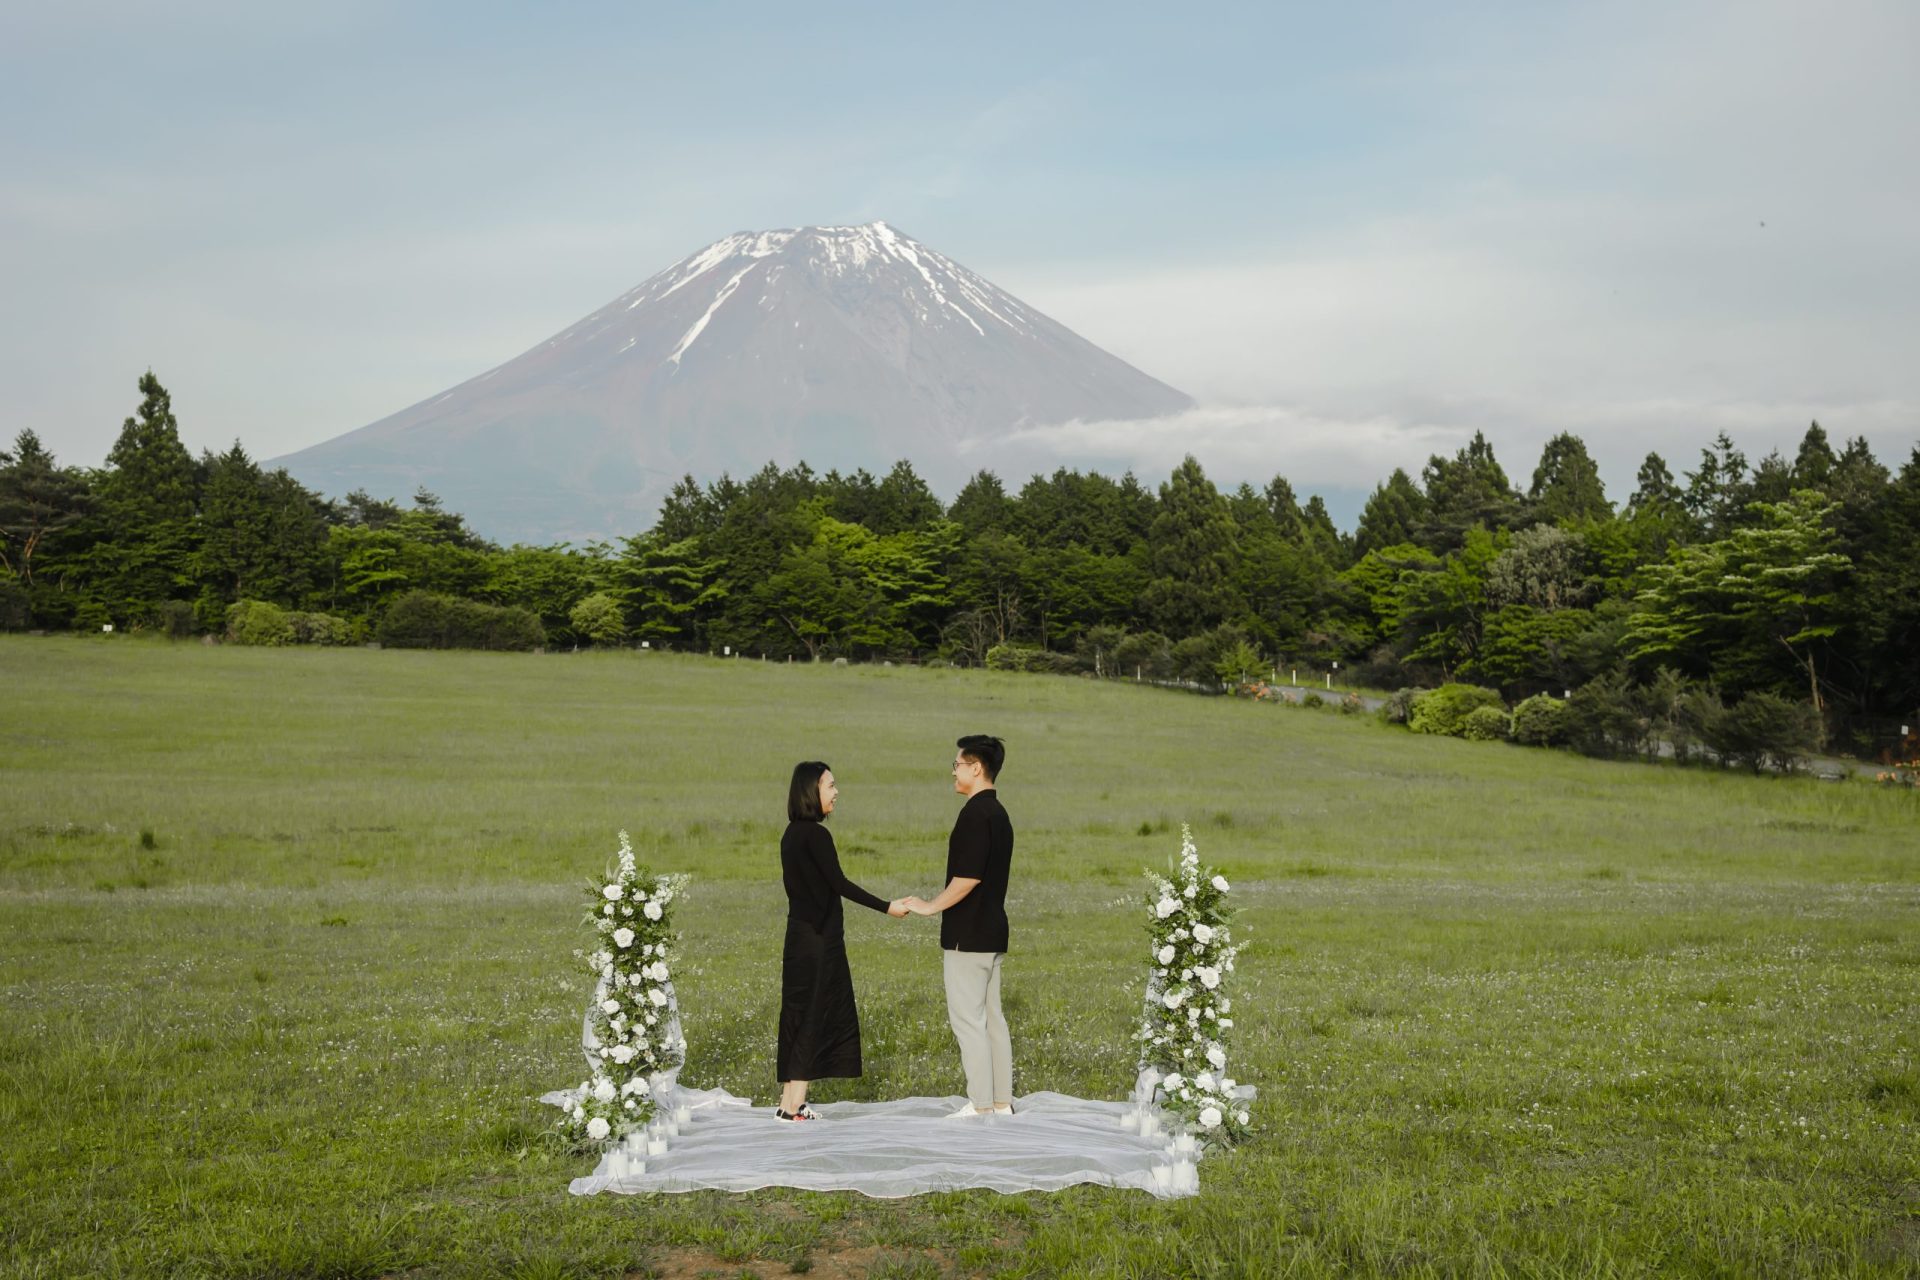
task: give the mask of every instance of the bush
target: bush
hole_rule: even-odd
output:
[[[1173,671],[1171,649],[1165,636],[1155,631],[1125,633],[1116,643],[1113,652],[1113,662],[1122,678],[1167,679]]]
[[[72,626],[78,631],[99,633],[103,627],[112,623],[112,617],[104,605],[97,601],[88,600],[78,605],[73,613]]]
[[[232,643],[250,646],[282,646],[294,643],[294,632],[287,613],[276,605],[263,601],[242,600],[231,605],[226,612],[226,635]]]
[[[1004,643],[991,647],[986,654],[985,665],[988,670],[1025,672],[1040,669],[1044,666],[1046,651],[1036,646],[1029,646]]]
[[[1633,685],[1624,671],[1615,671],[1598,677],[1573,692],[1564,715],[1568,743],[1584,754],[1606,757],[1632,755],[1655,746],[1651,721],[1642,692]]]
[[[545,631],[538,618],[522,608],[503,608],[415,590],[396,596],[381,619],[376,635],[383,647],[406,648],[465,648],[516,651],[529,651],[545,647]]]
[[[1363,713],[1366,709],[1365,700],[1357,693],[1349,692],[1342,697],[1338,705],[1341,713],[1347,715],[1355,715]]]
[[[161,603],[156,609],[154,620],[156,627],[171,639],[182,640],[191,638],[199,624],[198,613],[193,603],[180,600],[170,600]]]
[[[1510,731],[1512,740],[1523,745],[1546,747],[1564,745],[1567,736],[1566,703],[1545,694],[1538,694],[1524,700],[1515,707],[1511,720]]]
[[[26,630],[31,614],[29,594],[24,584],[10,570],[0,569],[0,631]]]
[[[1471,741],[1494,741],[1507,739],[1510,731],[1510,719],[1504,708],[1489,706],[1479,706],[1468,712],[1462,722],[1460,736]]]
[[[1478,708],[1491,708],[1504,711],[1504,703],[1496,690],[1460,683],[1450,683],[1414,697],[1407,726],[1415,732],[1459,737],[1464,736],[1466,717]]]
[[[323,613],[293,612],[286,615],[293,634],[293,643],[329,646],[345,646],[356,642],[356,629],[348,620]]]
[[[585,597],[572,607],[567,617],[572,630],[598,645],[616,645],[627,639],[628,629],[619,605],[611,596],[603,592],[596,592]]]
[[[1412,687],[1404,687],[1397,690],[1384,701],[1378,713],[1385,722],[1392,724],[1408,724],[1411,718],[1414,704],[1418,698],[1430,691],[1422,688]]]
[[[1747,765],[1756,773],[1768,766],[1787,773],[1805,764],[1807,757],[1818,749],[1822,737],[1819,714],[1808,704],[1793,702],[1768,692],[1751,692],[1721,714],[1712,726],[1708,743],[1728,762]]]

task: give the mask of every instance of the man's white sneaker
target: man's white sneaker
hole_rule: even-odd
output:
[[[978,1110],[970,1103],[943,1118],[952,1119],[967,1118],[992,1114],[991,1110]]]

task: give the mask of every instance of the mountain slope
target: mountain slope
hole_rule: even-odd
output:
[[[1016,426],[1081,419],[1146,418],[1179,411],[1191,400],[1092,344],[957,263],[879,222],[859,227],[818,227],[731,235],[658,274],[556,336],[491,371],[379,422],[279,460],[301,481],[335,495],[357,488],[403,498],[424,483],[496,539],[538,541],[631,533],[650,525],[666,489],[684,472],[706,479],[753,470],[767,460],[879,471],[906,457],[936,486],[950,488],[977,465],[992,465],[992,438]]]

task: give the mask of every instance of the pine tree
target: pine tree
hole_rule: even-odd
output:
[[[1396,468],[1386,482],[1378,486],[1365,505],[1354,536],[1355,559],[1388,547],[1412,543],[1427,518],[1427,499],[1403,469]]]
[[[1604,519],[1612,513],[1612,504],[1607,499],[1597,466],[1578,436],[1562,432],[1548,441],[1533,475],[1528,494],[1534,517],[1544,523]]]
[[[138,381],[143,397],[135,416],[127,418],[95,484],[96,508],[79,532],[88,544],[83,572],[87,589],[116,621],[149,619],[162,602],[190,595],[199,477],[193,460],[180,440],[169,394],[150,370]]]
[[[1707,538],[1716,539],[1726,536],[1739,521],[1751,496],[1746,458],[1724,431],[1717,435],[1712,446],[1703,450],[1699,470],[1686,473],[1688,481],[1684,502],[1691,516]]]
[[[1451,458],[1433,455],[1423,470],[1423,483],[1429,508],[1420,531],[1422,540],[1433,550],[1444,551],[1462,546],[1467,530],[1477,526],[1492,530],[1511,526],[1517,513],[1518,499],[1483,433],[1476,431],[1471,441]]]
[[[1800,443],[1792,469],[1793,487],[1827,492],[1837,460],[1822,426],[1814,420]]]
[[[1148,540],[1152,578],[1142,603],[1150,622],[1163,633],[1177,637],[1191,635],[1215,626],[1237,612],[1232,576],[1238,551],[1237,532],[1227,502],[1207,478],[1200,464],[1189,454],[1160,489],[1161,509],[1151,528]]]
[[[999,477],[983,469],[969,480],[956,497],[946,517],[972,536],[991,530],[1006,531],[1010,520],[1012,504]]]
[[[27,588],[32,588],[35,554],[53,537],[83,518],[90,498],[83,478],[69,469],[61,468],[32,430],[21,431],[11,451],[0,450],[0,565],[18,576]]]

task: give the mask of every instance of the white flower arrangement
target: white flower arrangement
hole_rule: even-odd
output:
[[[1225,989],[1239,950],[1232,939],[1228,881],[1210,868],[1202,867],[1189,829],[1183,825],[1179,863],[1165,876],[1155,876],[1145,898],[1151,968],[1142,1018],[1134,1037],[1140,1048],[1143,1085],[1161,1105],[1185,1122],[1204,1146],[1227,1146],[1244,1138],[1252,1127],[1244,1098],[1250,1093],[1225,1074],[1232,1005]]]
[[[617,855],[605,879],[590,883],[587,921],[596,931],[600,947],[583,958],[597,983],[584,1038],[595,1073],[579,1085],[557,1125],[575,1143],[600,1144],[642,1129],[652,1120],[657,1105],[649,1078],[678,1068],[684,1060],[685,1044],[674,1033],[676,1004],[670,975],[678,936],[673,932],[670,907],[685,885],[684,877],[651,874],[637,865],[627,832],[621,831]]]

